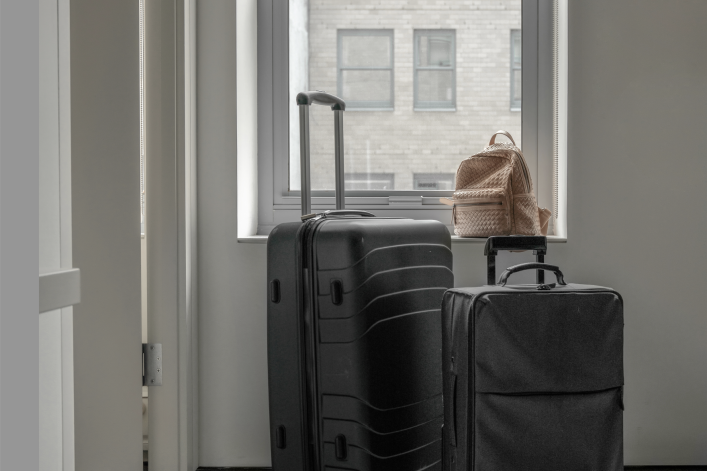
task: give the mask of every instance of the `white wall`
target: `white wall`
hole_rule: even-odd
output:
[[[248,188],[252,191],[257,191],[258,152],[257,147],[257,122],[258,94],[251,91],[257,90],[257,79],[258,67],[257,48],[251,46],[257,43],[257,0],[242,0],[237,2],[236,21],[236,49],[237,73],[236,82],[238,101],[237,111],[238,133],[241,137],[237,142],[237,155],[244,156],[237,161],[237,185],[241,188]],[[257,199],[240,199],[238,203],[238,227],[239,235],[248,235],[257,233],[257,212],[258,204]]]
[[[139,136],[138,1],[118,2],[107,0],[71,0],[71,78],[73,262],[82,272],[82,302],[74,308],[76,469],[80,471],[98,470],[139,470],[142,466],[141,369],[141,286],[139,192]]]
[[[568,243],[551,245],[547,261],[560,264],[569,281],[610,285],[622,293],[626,305],[625,365],[626,369],[625,462],[629,465],[707,465],[707,319],[700,282],[707,255],[703,240],[707,225],[703,191],[707,170],[703,138],[707,123],[707,56],[703,50],[707,40],[707,3],[700,0],[673,2],[655,0],[573,0],[569,5]],[[202,383],[200,409],[201,466],[268,466],[266,347],[266,246],[236,243],[235,135],[235,33],[226,26],[235,24],[233,2],[213,1],[199,3],[199,83],[198,87],[199,197],[200,373]],[[457,244],[453,247],[456,284],[462,286],[482,284],[485,277],[482,244]],[[503,255],[498,264],[509,264],[529,257]]]
[[[71,222],[71,169],[69,109],[69,28],[67,0],[40,0],[39,5],[39,242],[39,274],[45,274],[72,267]],[[73,363],[73,317],[72,306],[39,314],[39,466],[42,471],[57,470],[74,470],[74,406]]]
[[[229,0],[200,0],[197,4],[197,160],[199,326],[199,394],[200,466],[261,466],[269,464],[267,373],[267,353],[265,339],[265,246],[237,244],[236,185],[237,174],[236,153],[236,31],[236,2]]]
[[[701,285],[707,254],[703,239],[707,226],[703,185],[707,175],[707,161],[701,138],[707,128],[707,57],[703,48],[707,41],[707,3],[700,1],[583,0],[570,2],[569,31],[568,244],[547,257],[562,264],[571,280],[602,283],[619,289],[625,301],[625,366],[626,370],[625,455],[627,464],[707,465],[707,319]]]

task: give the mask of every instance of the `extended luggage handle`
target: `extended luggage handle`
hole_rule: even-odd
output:
[[[495,258],[499,251],[521,251],[532,250],[536,257],[536,263],[544,263],[544,257],[547,251],[547,238],[544,236],[492,236],[487,239],[484,250],[484,255],[487,256],[487,285],[494,285],[496,282],[496,275]],[[538,270],[536,277],[536,281],[539,285],[544,283],[544,270]]]
[[[331,106],[331,109],[335,111],[338,110],[345,111],[345,104],[344,100],[340,98],[322,91],[316,91],[300,92],[296,98],[297,105],[308,105],[315,104]]]
[[[310,161],[309,116],[309,105],[314,104],[329,106],[334,111],[335,129],[335,201],[337,210],[343,210],[345,206],[344,183],[344,152],[343,129],[343,113],[345,109],[345,102],[340,98],[322,91],[310,91],[299,93],[296,98],[296,102],[299,107],[300,125],[300,157],[301,179],[301,198],[302,216],[311,214],[311,194]]]
[[[510,275],[521,271],[534,269],[537,270],[544,270],[553,271],[557,280],[557,284],[562,285],[566,285],[563,275],[558,266],[543,263],[529,262],[508,267],[500,276],[497,284],[500,286],[505,286]]]

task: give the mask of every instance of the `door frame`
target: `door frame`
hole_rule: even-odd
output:
[[[145,2],[145,109],[146,189],[145,230],[147,253],[148,343],[163,343],[163,385],[150,388],[148,414],[148,453],[151,470],[194,471],[198,466],[198,375],[197,264],[196,187],[195,56],[195,0],[150,0]]]

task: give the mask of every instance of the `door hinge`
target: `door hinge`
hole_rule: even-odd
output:
[[[158,386],[162,385],[162,344],[149,344],[142,344],[143,362],[143,386]]]

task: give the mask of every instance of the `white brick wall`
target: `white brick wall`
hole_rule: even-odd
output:
[[[521,112],[510,110],[510,30],[521,28],[521,0],[309,0],[309,88],[337,93],[337,29],[394,29],[394,111],[346,111],[345,117],[346,172],[395,173],[395,190],[412,189],[413,173],[454,173],[462,159],[483,149],[494,130],[503,129],[509,131],[520,145]],[[456,29],[456,111],[413,111],[413,33],[415,29]],[[312,180],[314,189],[333,188],[333,115],[327,107],[311,107]]]

